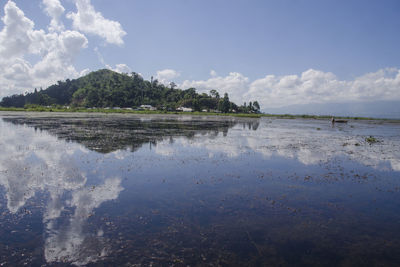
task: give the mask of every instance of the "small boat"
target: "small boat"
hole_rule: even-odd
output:
[[[345,123],[349,122],[346,120],[342,120],[338,119],[340,120],[334,118],[333,116],[331,119],[332,124],[337,123]]]

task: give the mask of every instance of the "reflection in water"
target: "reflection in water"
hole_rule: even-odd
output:
[[[103,202],[116,199],[123,189],[120,184],[121,180],[117,178],[105,180],[104,184],[91,188],[81,188],[72,192],[72,199],[69,204],[69,206],[76,209],[66,225],[62,222],[56,221],[59,216],[49,219],[48,216],[45,220],[48,237],[46,238],[45,251],[45,257],[48,262],[71,262],[78,265],[84,265],[90,262],[94,262],[108,254],[108,247],[101,233],[101,229],[99,229],[96,235],[85,235],[84,226],[87,219],[91,216],[94,209],[99,207]],[[52,197],[51,207],[54,202]],[[60,208],[55,208],[59,212]]]
[[[332,129],[325,121],[312,121],[276,120],[272,121],[264,120],[261,128],[257,122],[242,123],[243,129],[258,130],[241,132],[239,136],[237,132],[218,139],[205,138],[198,142],[192,142],[186,139],[179,139],[180,144],[189,147],[206,147],[210,155],[221,152],[230,157],[237,157],[250,151],[260,153],[267,159],[277,157],[296,160],[305,165],[314,165],[328,162],[336,157],[343,156],[367,166],[371,166],[378,169],[388,169],[400,172],[400,151],[398,147],[400,139],[400,126],[396,124],[389,124],[382,126],[364,123],[357,123],[352,127]],[[160,142],[155,152],[161,154],[170,155],[178,153],[179,147],[174,147],[166,142]],[[370,145],[365,140],[371,133],[371,127],[375,133],[374,136],[380,140],[379,144]]]
[[[53,116],[43,116],[27,118],[25,117],[7,117],[2,120],[16,124],[23,124],[41,130],[45,130],[61,139],[68,141],[75,141],[92,150],[103,153],[107,153],[121,149],[129,148],[131,151],[135,151],[145,143],[150,143],[154,145],[159,141],[167,137],[174,137],[183,136],[191,139],[196,134],[205,134],[207,133],[217,135],[221,131],[225,137],[229,128],[233,127],[238,122],[232,119],[218,119],[211,117],[192,117],[177,119],[173,117],[163,116],[155,116],[144,119],[138,116],[126,116],[110,115],[112,116],[90,117],[86,117],[79,116],[74,118],[62,116],[57,117]],[[254,121],[246,122],[249,128],[257,129],[258,121]]]
[[[12,265],[34,264],[38,265],[62,263],[80,265],[93,263],[103,265],[236,265],[362,265],[371,262],[389,266],[399,260],[400,236],[397,223],[400,219],[400,180],[394,179],[400,170],[400,127],[396,123],[377,125],[372,122],[352,122],[348,125],[331,127],[330,121],[222,118],[208,117],[154,116],[37,114],[28,116],[13,113],[1,115],[0,128],[0,224],[13,232],[4,237],[0,235],[0,261]],[[45,238],[43,242],[29,244],[28,248],[41,246],[41,254],[20,249],[23,237],[28,234]],[[371,145],[364,139],[371,134],[381,142]],[[33,227],[35,216],[40,217],[40,226]]]
[[[228,132],[228,128],[234,126],[237,122],[230,120],[172,120],[168,117],[164,117],[156,123],[151,119],[145,120],[135,117],[117,121],[115,117],[74,118],[38,117],[25,118],[11,116],[0,121],[1,150],[0,159],[0,184],[5,188],[8,208],[11,213],[16,214],[31,199],[38,193],[48,192],[48,200],[43,216],[43,221],[46,231],[44,254],[47,262],[70,262],[78,265],[82,265],[99,260],[109,254],[109,248],[100,228],[90,233],[85,228],[88,220],[99,206],[104,202],[117,199],[119,194],[123,190],[120,178],[107,178],[100,184],[88,186],[87,175],[87,170],[83,170],[78,163],[80,155],[90,153],[84,147],[63,141],[74,141],[82,144],[89,149],[103,153],[129,148],[130,151],[135,151],[147,142],[157,149],[157,141],[167,140],[170,144],[174,143],[174,137],[184,136],[189,139],[193,138],[195,134],[208,135],[216,137],[220,131],[225,137]],[[20,127],[8,127],[10,122]],[[248,123],[250,128],[253,123]]]
[[[33,127],[37,130],[45,130],[63,140],[77,142],[92,150],[103,153],[108,153],[124,149],[128,149],[133,152],[140,148],[143,144],[149,144],[160,154],[170,155],[176,152],[171,145],[176,137],[186,137],[182,142],[195,146],[208,147],[211,156],[214,152],[225,151],[228,156],[237,156],[246,149],[258,152],[268,158],[278,156],[297,160],[306,165],[310,165],[328,161],[336,156],[344,155],[365,165],[383,168],[385,163],[389,163],[392,170],[400,171],[400,151],[393,149],[398,140],[392,138],[397,136],[398,127],[392,125],[392,136],[384,136],[386,141],[374,146],[365,146],[365,137],[371,134],[370,128],[379,129],[378,125],[365,125],[358,123],[358,128],[344,127],[330,128],[325,121],[307,123],[290,120],[277,120],[273,122],[263,119],[263,126],[259,130],[260,120],[256,119],[244,119],[189,116],[185,117],[161,116],[149,116],[145,118],[141,116],[126,116],[122,115],[96,116],[86,114],[82,116],[71,117],[63,115],[55,116],[44,115],[28,117],[12,116],[3,118],[4,121]],[[239,139],[235,134],[228,135],[228,130],[236,125],[241,125],[243,129],[254,130],[242,133]],[[191,142],[190,139],[194,138],[196,134],[207,135],[201,142]],[[221,131],[224,138],[215,139]]]
[[[48,192],[49,198],[43,217],[43,222],[46,228],[45,257],[48,262],[71,262],[77,264],[84,264],[95,261],[106,254],[105,246],[101,235],[91,234],[82,230],[92,211],[104,202],[117,198],[122,189],[120,178],[106,178],[103,184],[93,188],[88,188],[86,174],[78,168],[74,156],[88,151],[76,145],[65,146],[65,143],[46,133],[35,134],[33,128],[25,127],[8,127],[4,122],[0,121],[1,150],[0,157],[0,184],[6,189],[7,207],[11,213],[16,214],[36,193]],[[68,209],[74,210],[73,215],[68,218],[60,216]],[[65,196],[69,192],[70,198]]]

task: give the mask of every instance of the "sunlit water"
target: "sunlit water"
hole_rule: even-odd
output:
[[[0,266],[31,265],[35,266],[94,265],[233,266],[287,265],[354,266],[399,266],[400,260],[400,124],[374,121],[351,121],[347,124],[332,126],[328,120],[294,120],[172,116],[154,116],[29,113],[0,113]],[[364,140],[371,135],[379,141],[371,144]]]

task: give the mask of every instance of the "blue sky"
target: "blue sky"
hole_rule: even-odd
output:
[[[0,96],[29,89],[28,83],[12,82],[15,77],[26,77],[32,85],[45,87],[58,79],[65,79],[67,75],[77,77],[91,71],[106,67],[120,71],[134,71],[140,73],[147,79],[153,75],[166,84],[173,80],[183,88],[193,86],[200,91],[207,91],[213,88],[228,92],[235,101],[241,102],[257,98],[265,105],[276,107],[295,104],[354,101],[358,102],[378,100],[400,100],[400,33],[400,1],[383,0],[379,1],[279,0],[272,1],[212,0],[115,0],[13,0],[14,6],[3,0],[0,16],[4,19],[7,5],[11,11],[16,8],[24,12],[24,16],[34,23],[33,33],[28,34],[33,48],[16,53],[17,59],[29,63],[25,75],[10,74],[0,79],[1,90]],[[76,47],[69,47],[67,56],[57,51],[46,51],[46,42],[33,38],[38,30],[43,30],[43,36],[67,36]],[[52,15],[45,8],[61,6],[65,11],[57,13],[58,23],[63,26],[57,30],[49,28]],[[6,54],[10,38],[4,37],[5,23],[0,22],[3,38],[0,34],[0,56]],[[35,64],[58,62],[53,71]],[[92,25],[84,25],[89,16],[97,22]],[[5,68],[21,61],[11,61],[0,67]],[[42,49],[35,49],[35,42],[41,42]],[[55,54],[52,61],[47,54]],[[25,68],[15,68],[18,72]],[[105,26],[96,30],[99,25]]]

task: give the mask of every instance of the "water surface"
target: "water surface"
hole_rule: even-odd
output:
[[[294,120],[188,116],[115,115],[28,113],[0,113],[0,262],[3,266],[28,265],[45,266],[94,265],[163,265],[190,266],[297,265],[352,266],[357,265],[384,266],[398,266],[400,262],[400,124],[376,121],[351,121],[346,125],[331,125],[328,121],[298,119]],[[364,140],[371,135],[379,142],[370,144]]]

